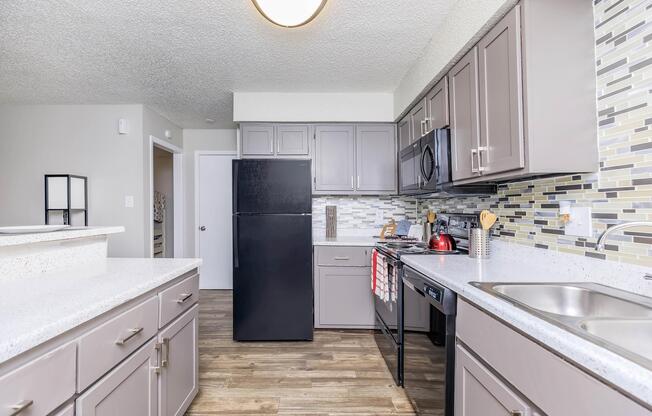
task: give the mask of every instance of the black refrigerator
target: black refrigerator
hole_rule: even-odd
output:
[[[312,225],[311,176],[310,160],[264,159],[233,160],[233,336],[235,341],[274,341],[313,340]]]

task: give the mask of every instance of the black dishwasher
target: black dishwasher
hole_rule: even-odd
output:
[[[436,283],[409,267],[404,266],[402,279],[404,292],[413,290],[420,298],[424,298],[430,303],[430,327],[428,331],[411,331],[406,329],[402,331],[403,360],[403,383],[406,393],[418,415],[453,416],[454,406],[454,381],[456,293]]]

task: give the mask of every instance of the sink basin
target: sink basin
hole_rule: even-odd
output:
[[[586,320],[580,324],[581,328],[593,335],[647,359],[652,361],[652,319],[638,320],[631,319],[605,320],[599,320]]]
[[[493,290],[513,300],[538,310],[554,314],[575,317],[652,317],[652,308],[591,289],[583,287],[568,285],[527,284],[493,285]]]
[[[471,284],[492,295],[505,300],[522,309],[545,320],[652,370],[652,298],[593,283],[492,283],[472,282]]]

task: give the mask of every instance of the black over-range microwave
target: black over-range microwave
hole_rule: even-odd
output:
[[[452,182],[451,149],[450,129],[434,129],[413,143],[400,150],[399,158],[399,191],[401,195],[449,194],[454,195],[487,195],[496,193],[496,186],[492,184],[454,186]]]

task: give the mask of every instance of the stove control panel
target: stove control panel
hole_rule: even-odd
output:
[[[438,303],[442,303],[443,297],[443,292],[440,288],[436,288],[432,286],[426,284],[425,286],[424,284],[424,292]]]

